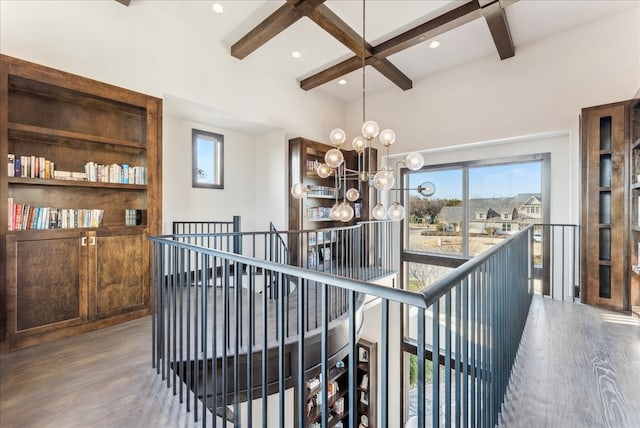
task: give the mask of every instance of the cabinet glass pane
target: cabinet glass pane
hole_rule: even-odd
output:
[[[600,192],[599,211],[599,224],[611,224],[611,192]]]
[[[607,228],[604,228],[599,230],[599,260],[611,260],[611,229]]]
[[[611,276],[610,267],[602,265],[599,268],[599,297],[604,298],[611,298]]]
[[[600,155],[600,187],[611,187],[611,172],[612,170],[611,155]]]
[[[600,150],[611,150],[612,128],[611,129],[612,121],[611,115],[610,116],[600,118]]]

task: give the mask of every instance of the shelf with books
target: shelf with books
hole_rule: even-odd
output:
[[[8,183],[12,185],[39,186],[75,187],[104,188],[130,190],[139,190],[143,191],[147,189],[147,185],[132,184],[95,182],[76,180],[39,179],[39,178],[8,177]]]
[[[327,406],[329,417],[326,425],[331,427],[335,426],[345,419],[348,414],[348,356],[327,371]],[[307,427],[314,427],[319,424],[323,407],[323,384],[322,373],[309,377],[306,382],[307,388],[306,395],[307,399],[306,412]]]
[[[0,242],[7,256],[0,263],[0,351],[13,350],[149,314],[149,245],[145,236],[161,233],[161,197],[162,193],[161,156],[161,129],[162,103],[161,99],[0,54],[0,87],[4,96],[0,101],[0,130],[0,155],[15,163],[12,175],[7,167],[0,169]],[[89,296],[90,303],[68,300],[47,309],[50,313],[40,315],[28,310],[30,302],[20,302],[15,290],[29,290],[33,299],[44,299],[56,290],[45,290],[39,279],[49,277],[68,282],[65,292],[70,296]],[[18,229],[11,213],[12,204],[30,207],[32,214]],[[64,224],[45,222],[45,213],[67,216]],[[28,167],[23,176],[22,161],[29,158]],[[20,176],[15,176],[16,160],[20,160]],[[82,272],[87,263],[93,266],[91,272]],[[71,260],[60,267],[59,261],[65,257]],[[145,214],[134,219],[131,212]],[[6,313],[14,314],[10,321]]]
[[[377,396],[377,384],[376,380],[377,374],[377,343],[361,337],[357,345],[358,352],[357,371],[357,407],[357,420],[359,427],[368,428],[376,428]]]

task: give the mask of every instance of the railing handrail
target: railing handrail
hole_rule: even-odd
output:
[[[427,307],[431,306],[437,300],[451,289],[478,267],[485,263],[485,262],[522,235],[527,234],[534,225],[532,224],[517,233],[498,243],[485,252],[468,260],[448,274],[437,280],[429,286],[419,291],[424,297]]]
[[[391,223],[389,220],[378,220],[374,221],[363,221],[353,225],[345,226],[339,226],[326,228],[316,229],[284,230],[271,229],[267,231],[260,231],[216,232],[204,233],[206,232],[196,233],[181,233],[162,235],[156,235],[160,238],[168,238],[177,236],[182,237],[201,237],[205,236],[210,237],[248,236],[279,234],[285,234],[289,235],[296,234],[307,234],[318,233],[341,230],[351,230],[356,229],[368,224]],[[199,222],[191,222],[195,224]]]
[[[260,268],[264,270],[280,272],[284,274],[339,287],[360,293],[371,294],[401,303],[412,305],[427,309],[426,300],[422,294],[417,292],[380,285],[355,279],[351,279],[320,271],[310,270],[299,267],[253,258],[217,249],[213,249],[193,244],[173,240],[174,235],[150,236],[151,241],[194,251],[198,251],[213,256],[223,257],[228,260]]]

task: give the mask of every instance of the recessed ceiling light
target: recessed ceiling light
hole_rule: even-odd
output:
[[[293,58],[297,58],[296,59],[301,57],[301,53],[298,51],[293,51],[295,52],[291,52],[293,53],[291,54]]]
[[[438,40],[434,40],[430,43],[429,47],[433,49],[434,48],[436,48],[440,46],[440,42],[436,41]]]
[[[219,3],[213,3],[212,8],[213,11],[218,14],[222,14],[224,13],[224,9],[222,5]]]
[[[344,79],[340,79],[338,82],[338,84],[342,85],[346,85],[347,81]]]

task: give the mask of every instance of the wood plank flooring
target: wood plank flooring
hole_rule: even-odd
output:
[[[99,428],[140,427],[198,427],[193,421],[193,413],[188,413],[151,367],[151,319],[148,317],[0,356],[0,428],[19,428],[60,428],[91,427]]]
[[[640,427],[640,327],[638,320],[626,315],[585,305],[556,301],[534,296],[527,323],[511,378],[500,427],[588,427],[635,428]]]
[[[145,318],[0,356],[0,426],[4,428],[50,427],[55,428],[93,427],[97,428],[198,427],[193,421],[193,413],[188,413],[151,367],[151,319]],[[501,427],[640,427],[640,325],[630,317],[588,306],[549,300],[534,296],[522,344],[515,365],[501,423]]]

